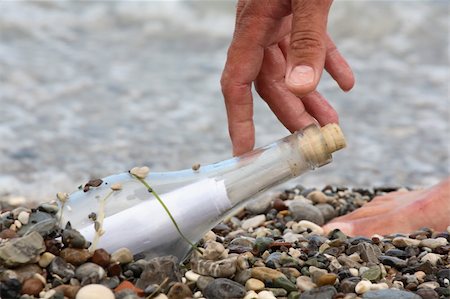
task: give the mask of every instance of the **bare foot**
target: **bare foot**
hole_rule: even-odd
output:
[[[324,228],[326,232],[338,228],[349,236],[370,236],[374,234],[409,233],[420,228],[425,227],[431,228],[438,231],[445,231],[450,224],[450,178],[449,178],[436,185],[428,189],[413,191],[403,191],[389,193],[386,195],[376,197],[371,201],[359,209],[349,214],[337,218],[325,225]]]

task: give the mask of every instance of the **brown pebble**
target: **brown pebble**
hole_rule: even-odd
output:
[[[95,250],[91,259],[92,262],[103,267],[107,267],[110,263],[110,259],[111,257],[109,253],[105,250],[101,248],[96,250]]]
[[[84,263],[91,257],[91,253],[86,249],[68,248],[64,248],[60,253],[60,257],[61,257],[67,262],[72,264],[73,265],[78,266]]]
[[[107,270],[109,276],[119,276],[121,274],[122,270],[122,269],[119,262],[117,262],[110,265]]]
[[[167,295],[169,299],[177,299],[192,298],[193,295],[192,292],[189,287],[185,284],[178,282],[171,287]]]
[[[0,238],[3,239],[11,239],[17,237],[17,233],[15,231],[8,228],[3,230],[0,233]]]
[[[284,201],[278,198],[273,202],[273,208],[277,210],[277,211],[281,211],[289,209],[288,208],[284,202]]]
[[[21,293],[35,296],[38,296],[44,287],[43,283],[39,279],[35,278],[30,278],[23,282]]]
[[[45,240],[46,251],[51,253],[55,255],[55,256],[59,256],[62,245],[63,244],[58,241],[53,239],[47,239],[49,240]]]
[[[332,273],[328,273],[319,277],[317,283],[318,286],[332,285],[336,282],[337,276],[337,275]]]
[[[76,297],[76,295],[81,287],[82,286],[74,285],[60,285],[54,288],[54,290],[58,293],[63,293],[65,297],[66,297],[70,299],[75,299]]]
[[[84,193],[85,192],[89,191],[90,187],[98,187],[104,182],[100,179],[93,179],[89,181],[85,184],[85,185],[83,189]]]

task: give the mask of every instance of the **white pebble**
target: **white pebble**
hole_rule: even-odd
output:
[[[185,284],[186,284],[187,280],[185,277],[182,277],[182,283]]]
[[[258,293],[258,297],[256,298],[261,299],[277,299],[271,291],[262,291]]]
[[[426,273],[422,271],[418,271],[414,273],[414,274],[418,280],[419,282],[423,282],[426,275]]]
[[[298,249],[291,247],[289,249],[289,255],[290,255],[295,258],[299,258],[302,254],[302,252]]]
[[[27,201],[25,197],[17,196],[13,197],[9,197],[7,201],[8,205],[15,207],[17,206],[21,206],[25,205]]]
[[[296,280],[296,285],[300,291],[308,291],[318,286],[316,284],[312,282],[311,278],[307,276],[299,276]]]
[[[198,291],[194,293],[193,296],[195,298],[201,298],[202,296],[202,292],[200,291]]]
[[[186,280],[187,278],[190,281],[197,282],[198,278],[199,280],[200,275],[191,270],[190,270],[185,273]]]
[[[447,245],[448,243],[447,239],[442,237],[438,237],[440,238],[432,239],[425,239],[420,242],[420,246],[424,247],[428,247],[432,249],[434,249],[438,247]]]
[[[397,237],[392,240],[392,244],[397,247],[408,247],[406,246],[417,247],[422,242],[419,240],[403,237]]]
[[[421,289],[423,288],[428,289],[434,289],[440,286],[438,282],[434,281],[428,281],[430,282],[425,282],[417,286],[419,287],[416,288]]]
[[[46,278],[44,278],[41,274],[37,273],[35,273],[34,275],[33,273],[33,278],[39,279],[43,284],[44,285],[47,283]]]
[[[11,226],[9,228],[10,230],[15,231],[17,230],[17,228],[15,224],[11,224]]]
[[[241,225],[242,229],[246,230],[257,227],[263,224],[266,220],[266,216],[264,215],[258,215],[253,217],[252,217],[243,221]]]
[[[307,229],[309,229],[311,230],[313,234],[322,235],[324,234],[324,230],[318,225],[312,222],[306,220],[302,220],[298,222],[299,225]]]
[[[45,292],[44,296],[40,297],[46,299],[50,299],[52,297],[56,294],[56,291],[54,290],[50,290],[46,292]],[[79,299],[77,295],[76,299]]]
[[[79,290],[76,296],[76,299],[96,299],[100,298],[105,299],[115,299],[114,293],[108,288],[105,286],[98,284],[91,284],[83,287]]]
[[[352,275],[353,276],[355,277],[359,275],[359,273],[358,269],[354,268],[349,268],[349,270]]]
[[[22,223],[18,220],[16,220],[15,219],[14,224],[18,230],[19,229],[22,227]]]
[[[434,267],[441,259],[441,255],[433,253],[426,253],[421,259],[422,263],[423,262],[429,261]]]
[[[163,294],[165,293],[160,293],[159,295],[153,298],[154,299],[168,299],[167,295]]]
[[[355,292],[358,294],[363,294],[371,289],[372,283],[370,281],[366,280],[361,280],[355,287]]]
[[[258,299],[258,295],[255,291],[251,290],[252,291],[247,292],[244,298],[242,299]]]
[[[27,213],[29,212],[23,211],[21,212],[20,212],[17,218],[20,222],[24,225],[28,224],[29,219],[29,215],[31,214]]]
[[[283,235],[283,237],[284,241],[288,242],[293,243],[299,240],[302,236],[302,235],[291,232],[288,232]]]
[[[141,179],[145,179],[149,173],[150,169],[148,167],[144,166],[145,167],[135,167],[130,170],[130,173]]]
[[[392,283],[392,287],[398,289],[402,290],[404,287],[404,286],[403,282],[399,281],[395,281]]]
[[[450,224],[447,228],[447,232],[450,233]]]
[[[390,287],[386,284],[388,283],[375,283],[377,284],[372,284],[370,288],[370,290],[376,290],[387,289]]]

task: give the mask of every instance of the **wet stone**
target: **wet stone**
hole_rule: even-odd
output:
[[[245,287],[238,283],[229,279],[225,278],[218,278],[211,282],[203,291],[204,296],[209,299],[237,298],[241,298],[246,295]]]
[[[300,299],[332,299],[334,295],[338,294],[337,293],[336,289],[332,286],[322,286],[324,287],[317,288],[304,292],[300,297]]]
[[[20,282],[16,279],[8,279],[10,280],[3,281],[0,285],[0,297],[3,298],[18,298],[20,295],[22,286]]]
[[[289,206],[289,209],[295,221],[307,220],[316,224],[320,226],[324,224],[325,223],[324,218],[320,210],[314,206],[310,204],[305,203],[294,200]]]
[[[70,228],[65,228],[62,234],[62,240],[63,244],[67,247],[75,248],[79,248],[82,249],[86,247],[86,241],[84,237],[77,231]]]
[[[440,297],[438,293],[435,290],[431,289],[420,289],[416,291],[416,294],[420,296],[423,299],[439,299]]]
[[[75,273],[75,277],[80,280],[82,285],[85,285],[86,282],[93,283],[97,283],[106,276],[106,273],[104,269],[98,265],[93,263],[88,262],[76,268]]]
[[[94,263],[103,267],[107,267],[109,265],[111,257],[109,253],[106,250],[102,249],[99,249],[95,250],[91,258],[91,261]]]
[[[34,211],[29,215],[29,219],[27,224],[22,226],[18,233],[18,234],[22,236],[30,234],[32,232],[36,232],[43,236],[47,236],[54,232],[58,229],[58,221],[54,215],[45,212],[39,211]]]
[[[63,258],[59,257],[55,257],[50,264],[48,268],[50,274],[55,274],[64,279],[64,281],[69,281],[75,274],[75,267],[72,265],[66,262]]]
[[[386,265],[400,269],[401,268],[403,268],[407,266],[407,262],[406,261],[396,257],[382,255],[380,256],[379,257],[379,261],[385,265]]]
[[[146,264],[144,270],[139,278],[136,283],[136,286],[143,289],[147,286],[151,284],[156,284],[160,285],[167,277],[168,283],[173,282],[181,282],[181,275],[180,271],[178,267],[178,261],[176,257],[172,256],[165,256],[151,259]]]
[[[421,297],[411,292],[404,291],[393,289],[384,289],[382,290],[370,291],[365,293],[362,297],[364,299],[394,299],[392,298],[399,299],[421,299]]]
[[[185,284],[181,283],[175,283],[170,289],[167,295],[170,299],[179,299],[190,298],[193,296],[192,292],[189,287]]]
[[[91,253],[86,249],[68,248],[64,248],[60,253],[60,257],[64,259],[66,262],[70,263],[75,266],[78,266],[84,263],[91,257]]]
[[[251,238],[249,238],[239,237],[232,240],[228,246],[230,253],[238,253],[251,252],[255,243],[255,239]]]
[[[36,261],[40,254],[45,251],[45,244],[43,239],[41,235],[37,232],[33,232],[28,235],[20,238],[11,239],[4,244],[4,245],[0,247],[0,265],[12,266],[16,266],[29,263]]]

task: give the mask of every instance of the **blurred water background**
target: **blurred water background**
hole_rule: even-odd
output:
[[[84,1],[25,2],[1,1],[0,6],[0,199],[13,195],[36,200],[51,199],[57,191],[69,192],[92,177],[101,177],[126,170],[135,165],[148,165],[154,170],[174,170],[186,168],[197,162],[205,164],[231,157],[224,106],[219,81],[233,29],[235,1],[147,1],[88,2]],[[300,183],[306,186],[322,186],[326,184],[357,186],[403,185],[408,186],[428,186],[449,175],[449,104],[449,1],[335,1],[330,14],[329,32],[355,71],[357,83],[353,91],[343,94],[327,74],[318,88],[330,101],[340,114],[341,123],[348,140],[348,148],[336,154],[333,163],[290,184]],[[262,100],[255,99],[255,116],[258,145],[265,145],[288,134]]]

